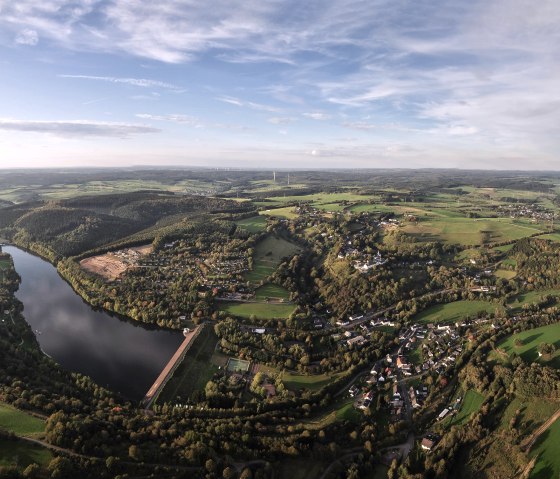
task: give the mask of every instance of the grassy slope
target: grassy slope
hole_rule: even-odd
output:
[[[257,233],[264,230],[266,226],[267,221],[265,217],[261,216],[252,217],[237,221],[236,224],[241,227],[245,229],[251,233]]]
[[[274,284],[269,283],[258,288],[255,292],[255,296],[257,300],[263,300],[267,297],[270,298],[285,299],[285,300],[289,299],[289,291],[281,286]]]
[[[37,446],[18,440],[0,440],[0,466],[10,467],[11,466],[16,466],[20,469],[24,469],[30,464],[35,463],[41,466],[46,467],[52,458],[52,454],[48,449]]]
[[[498,305],[492,303],[487,301],[480,301],[458,301],[450,303],[434,305],[414,317],[415,322],[430,323],[453,322],[464,319],[467,315],[473,318],[480,312],[494,312]]]
[[[45,421],[3,403],[0,403],[0,427],[19,435],[31,435],[43,433],[45,430]]]
[[[543,433],[531,451],[531,456],[538,454],[538,459],[530,475],[530,479],[543,479],[560,477],[560,455],[558,449],[560,442],[560,420],[556,420],[548,430]]]
[[[550,360],[545,362],[541,358],[540,362],[552,367],[560,368],[560,323],[550,325],[525,331],[511,336],[500,343],[498,347],[503,350],[508,354],[516,353],[522,357],[525,361],[530,362],[539,360],[538,355],[538,347],[541,342],[556,344],[557,350]],[[524,343],[519,347],[515,346],[515,339],[521,339]]]
[[[457,415],[447,420],[446,426],[461,425],[465,424],[470,418],[471,414],[479,410],[484,400],[484,396],[476,391],[472,390],[468,390],[464,397],[462,402],[461,407]]]
[[[258,243],[254,248],[253,261],[253,269],[245,275],[248,280],[257,283],[267,277],[275,271],[283,258],[292,256],[300,250],[298,246],[284,239],[270,235]]]

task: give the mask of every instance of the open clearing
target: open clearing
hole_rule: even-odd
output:
[[[317,391],[338,378],[343,373],[339,373],[330,375],[326,374],[314,375],[300,375],[283,372],[282,375],[282,380],[287,389],[295,391],[302,389],[307,389],[313,391]]]
[[[52,454],[48,449],[19,440],[14,440],[0,439],[0,466],[9,467],[17,466],[21,471],[31,464],[35,463],[43,467],[46,467],[52,458]]]
[[[462,425],[466,423],[470,418],[472,413],[477,412],[480,408],[484,400],[484,396],[474,390],[468,390],[464,396],[459,412],[453,417],[451,417],[443,424],[447,427],[458,425]]]
[[[292,256],[300,250],[298,246],[282,238],[271,235],[261,241],[255,246],[253,256],[253,269],[245,275],[246,279],[254,283],[258,283],[264,280],[276,270],[283,258]]]
[[[560,290],[556,289],[548,289],[546,290],[540,290],[532,291],[525,293],[519,295],[511,300],[509,304],[515,311],[521,311],[523,308],[523,306],[537,303],[543,300],[544,296],[552,296],[557,298],[560,297]]]
[[[259,212],[259,214],[267,216],[273,216],[281,218],[289,219],[293,219],[299,216],[294,210],[294,207],[290,206],[288,207],[279,208],[271,209],[267,209]]]
[[[524,361],[531,362],[538,361],[551,367],[560,368],[560,323],[549,325],[521,332],[513,335],[498,344],[498,348],[504,351],[509,355],[515,353],[522,357]],[[546,343],[555,344],[557,351],[546,361],[538,356],[538,348],[541,343]],[[522,340],[522,345],[518,347],[514,345],[517,339]]]
[[[4,403],[0,403],[0,427],[6,430],[13,432],[14,434],[28,436],[40,434],[45,431],[45,421],[13,407]]]
[[[175,402],[178,398],[185,398],[190,396],[194,391],[204,389],[206,384],[218,370],[218,365],[213,362],[212,358],[218,339],[214,332],[213,327],[205,327],[187,352],[183,360],[167,383],[157,400],[159,404],[166,402]]]
[[[287,319],[296,308],[295,304],[269,303],[254,303],[232,302],[220,302],[220,310],[228,313],[232,315],[244,318],[249,318],[252,316],[262,319]]]
[[[255,216],[241,220],[235,222],[237,225],[245,229],[251,233],[257,233],[263,231],[266,227],[267,219],[263,216]]]
[[[149,254],[152,250],[152,244],[129,248],[87,258],[80,261],[81,267],[87,271],[98,275],[110,281],[117,279],[123,273],[128,269],[135,266],[138,259],[143,256]]]
[[[480,300],[471,301],[463,300],[450,303],[440,304],[432,306],[414,317],[414,322],[429,323],[443,323],[460,321],[464,319],[468,316],[473,320],[479,313],[484,312],[488,313],[495,312],[496,308],[500,308],[499,305],[486,301],[478,301]]]

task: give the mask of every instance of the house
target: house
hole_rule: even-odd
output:
[[[421,446],[423,450],[431,451],[437,444],[439,438],[435,435],[430,434],[423,438],[423,439],[421,443]]]

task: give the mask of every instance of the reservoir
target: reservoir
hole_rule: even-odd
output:
[[[103,311],[94,310],[60,277],[55,267],[39,257],[13,246],[3,246],[3,250],[12,256],[17,273],[21,276],[21,284],[15,296],[24,304],[24,317],[33,330],[43,351],[68,370],[90,376],[95,382],[132,400],[140,400],[148,390],[184,339],[180,332],[152,329],[135,322],[124,320]]]

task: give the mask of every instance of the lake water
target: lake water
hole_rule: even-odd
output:
[[[59,275],[55,267],[43,259],[13,246],[5,246],[1,249],[13,256],[15,268],[22,280],[16,296],[24,304],[24,316],[34,331],[41,331],[36,335],[43,351],[68,370],[88,375],[99,384],[122,394],[133,401],[143,397],[183,340],[182,334],[178,332],[152,329],[131,321],[126,321],[102,311],[93,310]]]

